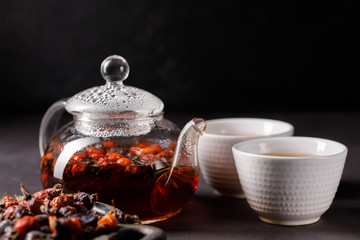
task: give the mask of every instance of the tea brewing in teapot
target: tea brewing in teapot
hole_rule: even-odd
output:
[[[100,201],[111,204],[113,199],[116,206],[131,214],[137,214],[143,223],[147,223],[166,219],[178,213],[187,201],[191,198],[197,187],[199,174],[197,155],[197,145],[198,139],[206,127],[206,122],[200,118],[195,118],[188,122],[181,132],[175,124],[163,118],[163,102],[155,96],[143,90],[122,84],[129,74],[129,66],[124,58],[114,55],[105,59],[101,66],[101,74],[106,81],[105,85],[91,88],[83,91],[68,99],[59,100],[50,107],[44,116],[40,128],[39,146],[42,157],[41,164],[41,179],[44,188],[48,188],[59,182],[63,184],[65,191],[72,192],[83,191],[93,193],[98,193]],[[64,109],[73,116],[73,120],[61,128],[53,135],[55,129]]]

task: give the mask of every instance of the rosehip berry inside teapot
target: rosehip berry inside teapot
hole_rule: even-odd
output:
[[[41,178],[44,189],[61,182],[66,192],[76,192],[81,191],[93,193],[98,193],[99,200],[106,203],[112,204],[128,213],[138,215],[143,223],[148,223],[166,219],[178,213],[187,201],[191,198],[197,187],[199,174],[197,155],[197,145],[198,139],[206,127],[206,122],[200,118],[194,118],[180,131],[176,125],[163,117],[163,102],[152,94],[143,90],[122,84],[129,74],[129,66],[124,58],[114,55],[105,59],[101,66],[101,74],[106,81],[105,85],[94,87],[83,91],[68,99],[59,100],[48,109],[41,121],[39,143],[42,157],[41,164]],[[57,130],[57,125],[64,110],[72,114],[74,120]]]

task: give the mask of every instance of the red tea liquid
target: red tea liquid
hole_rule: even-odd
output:
[[[80,191],[94,193],[98,193],[99,201],[111,204],[114,199],[115,206],[124,212],[138,215],[142,222],[146,223],[165,219],[178,213],[187,201],[191,198],[197,187],[199,172],[198,167],[182,167],[174,168],[169,180],[169,171],[171,154],[166,155],[168,159],[163,159],[152,158],[146,151],[146,157],[141,155],[129,157],[130,162],[125,161],[127,165],[120,164],[115,162],[107,162],[103,164],[104,155],[109,157],[111,151],[105,149],[105,154],[102,152],[100,157],[93,154],[87,154],[86,158],[76,162],[69,161],[64,171],[62,180],[53,177],[53,172],[56,155],[49,152],[44,154],[41,165],[41,175],[44,188],[48,188],[59,182],[63,183],[65,191],[74,193]],[[130,151],[122,149],[122,154],[129,156]],[[160,165],[159,169],[153,166]],[[89,158],[88,156],[96,157],[98,158]]]

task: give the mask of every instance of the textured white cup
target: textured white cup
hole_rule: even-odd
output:
[[[205,132],[199,139],[198,152],[200,168],[202,174],[206,182],[213,188],[215,193],[222,196],[241,198],[245,198],[238,177],[232,152],[232,146],[236,143],[247,140],[261,137],[280,136],[291,136],[295,130],[291,124],[277,120],[256,118],[225,118],[221,119],[207,120],[207,128]]]
[[[343,170],[347,153],[347,148],[343,144],[329,140],[317,138],[305,137],[280,137],[276,138],[267,138],[252,140],[240,143],[233,146],[233,152],[237,170],[246,198],[250,206],[258,215],[261,220],[268,223],[283,225],[304,225],[313,223],[318,221],[323,213],[330,207],[338,187]],[[295,157],[263,155],[264,154],[281,154],[279,153],[303,155]]]

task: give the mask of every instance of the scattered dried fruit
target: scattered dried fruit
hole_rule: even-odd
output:
[[[57,184],[52,188],[47,189],[37,192],[32,195],[22,186],[22,190],[23,196],[14,198],[4,195],[0,200],[0,239],[26,240],[37,239],[67,239],[76,240],[93,238],[99,235],[115,231],[119,228],[117,223],[138,223],[138,217],[134,215],[124,214],[120,209],[115,209],[115,214],[113,209],[109,209],[103,204],[96,202],[97,198],[97,194],[89,194],[85,192],[81,192],[74,194],[64,194],[61,184]],[[21,200],[28,198],[28,201]]]

